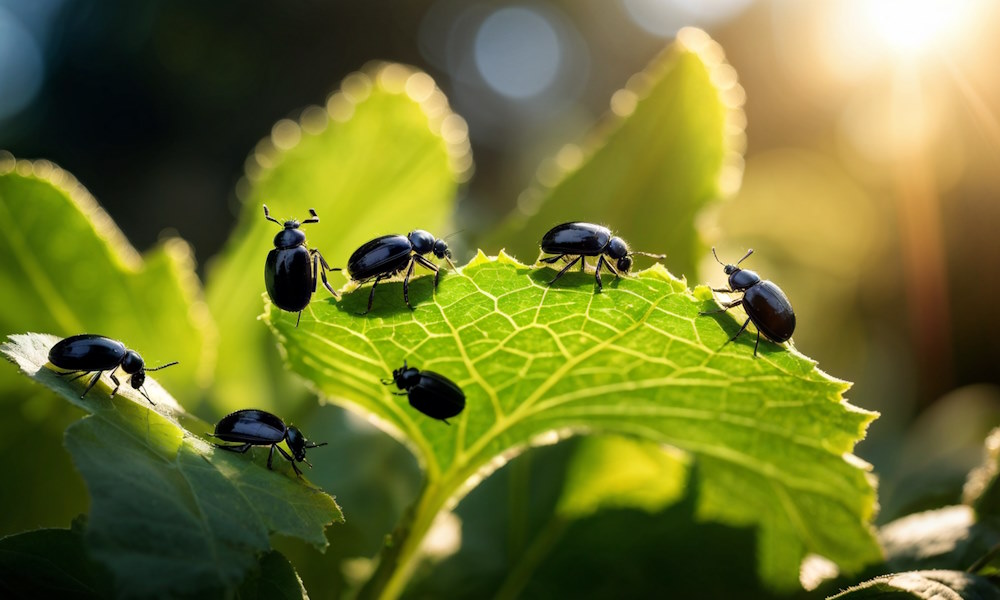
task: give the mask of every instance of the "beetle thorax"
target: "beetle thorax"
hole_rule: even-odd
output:
[[[731,289],[736,290],[745,290],[760,282],[761,280],[758,274],[753,271],[734,267],[732,272],[728,271],[731,265],[727,265],[727,274],[729,274],[729,284]]]
[[[286,432],[285,437],[288,446],[296,460],[302,462],[305,458],[305,439],[301,432],[294,426],[288,426]]]
[[[627,256],[628,252],[628,246],[622,238],[616,236],[611,238],[606,248],[605,252],[610,258],[617,259],[621,259]]]
[[[418,369],[414,368],[408,368],[404,366],[404,368],[396,369],[393,373],[394,381],[399,389],[408,389],[417,385],[420,380],[420,374]]]
[[[140,372],[144,369],[144,360],[134,351],[128,349],[122,361],[121,366],[126,373],[133,374]]]
[[[286,228],[276,234],[273,241],[275,248],[280,249],[287,249],[297,247],[303,245],[306,239],[305,233],[296,228],[288,228],[288,223],[294,223],[298,225],[298,221],[290,221],[286,223]]]
[[[408,234],[408,238],[415,252],[422,255],[432,251],[435,245],[435,237],[425,230],[414,230]]]

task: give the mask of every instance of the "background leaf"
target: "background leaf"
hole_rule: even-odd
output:
[[[526,262],[538,256],[538,243],[543,233],[557,223],[578,220],[603,223],[622,232],[632,249],[667,254],[666,263],[676,272],[693,274],[705,250],[692,223],[708,203],[737,188],[741,179],[745,116],[741,108],[745,94],[737,83],[735,70],[724,61],[722,48],[699,29],[684,28],[673,43],[611,98],[612,115],[591,134],[592,139],[580,147],[570,144],[539,168],[540,182],[519,198],[519,208],[502,226],[487,234],[485,248],[503,248]]]
[[[740,325],[730,317],[698,317],[698,311],[713,306],[710,290],[700,287],[695,296],[661,267],[609,284],[602,294],[594,294],[592,275],[573,273],[552,289],[544,285],[553,271],[532,269],[503,255],[493,260],[481,255],[458,274],[447,274],[432,297],[431,277],[419,278],[410,287],[418,308],[413,313],[403,306],[399,283],[381,285],[373,312],[366,318],[356,316],[367,300],[368,288],[350,294],[337,304],[312,304],[298,329],[270,306],[266,315],[287,354],[289,365],[335,402],[342,402],[372,416],[411,446],[426,470],[427,482],[412,529],[420,533],[440,508],[456,500],[474,482],[531,443],[578,431],[614,431],[673,445],[694,455],[704,481],[698,497],[697,518],[758,527],[759,572],[772,587],[787,589],[797,586],[799,563],[807,551],[825,556],[852,572],[880,557],[869,527],[875,494],[860,461],[844,459],[874,416],[841,400],[846,383],[831,379],[798,353],[763,342],[760,358],[754,360],[752,337],[723,346]],[[415,412],[379,382],[405,361],[420,368],[436,370],[455,380],[468,395],[468,408],[448,427]],[[389,596],[409,574],[405,564],[390,585]]]
[[[204,376],[211,374],[214,330],[201,297],[190,248],[181,240],[169,239],[141,258],[89,193],[72,175],[46,161],[16,161],[0,152],[0,217],[7,225],[0,230],[0,282],[0,336],[23,331],[43,331],[66,336],[85,332],[109,335],[139,352],[150,366],[177,360],[181,364],[156,374],[191,407],[197,402]],[[17,375],[13,369],[0,370],[0,404],[5,416],[0,422],[0,457],[6,487],[19,490],[19,500],[0,513],[0,532],[21,530],[26,522],[37,525],[63,525],[87,508],[87,496],[60,443],[66,426],[83,415]],[[22,460],[24,447],[32,447],[33,461]],[[35,463],[45,465],[46,478],[38,478]]]
[[[110,574],[98,563],[87,556],[83,540],[79,531],[67,529],[40,529],[0,539],[0,594],[5,598],[39,598],[44,597],[72,599],[92,599],[97,600],[111,597],[113,589]]]
[[[275,473],[259,467],[266,453],[261,451],[254,466],[249,457],[221,451],[191,432],[211,432],[211,426],[185,415],[174,400],[151,378],[144,384],[156,405],[154,411],[138,393],[124,386],[118,396],[110,399],[108,387],[100,384],[81,400],[82,382],[69,383],[47,368],[47,350],[59,339],[45,334],[12,335],[0,350],[28,376],[49,387],[92,415],[72,425],[66,432],[66,445],[88,486],[92,501],[85,539],[90,554],[114,574],[117,586],[128,595],[203,593],[206,589],[221,589],[237,585],[255,563],[257,554],[269,548],[268,535],[276,533],[302,538],[320,547],[326,546],[324,527],[343,518],[333,498],[290,475],[285,461],[278,461]]]
[[[932,570],[934,571],[917,571],[888,575],[871,580],[831,597],[831,599],[858,600],[881,598],[912,598],[922,600],[990,600],[1000,598],[1000,590],[987,579],[959,571]]]
[[[278,219],[307,217],[309,208],[316,208],[322,222],[305,228],[310,247],[319,249],[333,267],[344,267],[351,252],[374,236],[423,228],[443,237],[454,205],[457,183],[468,175],[472,165],[464,121],[449,110],[447,101],[429,76],[404,65],[379,63],[347,77],[325,106],[306,109],[299,123],[284,119],[274,126],[271,137],[259,143],[247,162],[247,179],[238,186],[244,200],[240,220],[223,253],[210,270],[207,298],[221,333],[214,402],[225,411],[248,406],[273,408],[277,397],[287,400],[289,379],[284,375],[265,326],[253,323],[260,313],[260,296],[264,292],[263,265],[278,227],[264,219],[261,206],[265,202]],[[312,302],[333,302],[322,286]],[[330,277],[334,288],[345,279],[335,273]]]

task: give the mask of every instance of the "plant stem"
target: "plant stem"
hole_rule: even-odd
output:
[[[449,493],[437,482],[426,483],[418,499],[407,511],[382,548],[379,563],[374,572],[358,593],[357,600],[372,600],[377,599],[394,600],[402,594],[417,565],[420,547],[437,515],[448,499]]]

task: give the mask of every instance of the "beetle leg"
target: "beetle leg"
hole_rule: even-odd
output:
[[[582,260],[582,255],[579,255],[571,261],[561,270],[557,274],[547,285],[551,285],[561,278],[577,261]]]
[[[88,371],[70,371],[58,374],[61,376],[77,373],[77,375],[71,379],[67,380],[67,383],[72,382],[88,374]]]
[[[111,397],[115,396],[120,386],[120,382],[117,378],[114,371],[112,371],[109,376],[112,381],[115,385],[111,393]]]
[[[617,268],[613,265],[611,261],[604,259],[604,265],[612,272],[613,272],[617,279],[621,277],[620,273]]]
[[[437,287],[440,274],[440,268],[436,265],[424,257],[418,254],[414,254],[412,259],[419,263],[423,266],[435,272],[435,277],[434,284],[435,288]]]
[[[757,355],[757,350],[759,345],[760,337],[760,330],[758,329],[757,337],[754,350],[754,356],[756,359]]]
[[[297,327],[298,329],[301,318],[302,311],[300,309],[297,314],[296,329]]]
[[[414,271],[415,265],[416,264],[415,260],[411,257],[407,270],[406,274],[403,281],[403,290],[404,300],[407,306],[412,310],[414,309],[410,304],[408,297],[408,287],[410,279]]]
[[[709,311],[702,311],[698,313],[701,315],[707,315],[720,313],[728,311],[729,309],[742,304],[743,300],[742,298],[728,302],[722,303],[722,308],[717,309]]]
[[[450,426],[450,424],[446,419],[442,418],[441,421],[445,423],[445,424]]]
[[[269,470],[272,470],[272,462],[274,451],[276,444],[272,444],[270,448],[268,456],[267,465]]]
[[[252,445],[248,443],[244,444],[234,445],[229,446],[215,443],[217,444],[212,444],[217,448],[238,453],[245,454]],[[214,437],[214,434],[208,434],[211,435]]]
[[[746,329],[751,320],[749,317],[744,323],[738,332],[727,341],[726,344],[730,342],[735,341]],[[755,347],[755,354],[756,352],[756,345]],[[759,330],[757,335],[759,336]],[[758,341],[759,343],[759,337]]]
[[[540,263],[541,262],[549,264],[553,264],[559,260],[565,258],[567,254],[562,254],[552,257],[538,259]]]
[[[298,468],[293,457],[290,455],[283,449],[280,446],[274,445],[272,447],[277,449],[282,455],[285,458],[290,462],[297,476],[302,477],[302,472]]]
[[[326,276],[326,271],[339,271],[340,269],[334,269],[330,267],[318,250],[313,249],[309,251],[313,255],[314,269],[314,294],[316,290],[316,272],[318,271],[324,285],[335,298],[340,298],[339,294],[330,286]],[[317,268],[317,263],[318,261],[322,268]]]
[[[80,397],[83,398],[96,384],[99,381],[100,377],[103,373],[103,371],[98,371],[95,375],[91,380],[88,386]]]
[[[386,276],[379,274],[375,279],[371,289],[367,305],[367,309],[360,315],[364,315],[371,311],[372,306],[374,297],[375,289],[379,281]]]
[[[392,395],[401,396],[408,396],[408,392],[402,391],[400,392],[391,392]]]
[[[599,258],[596,266],[595,273],[595,277],[598,287],[598,291],[603,291],[603,285],[600,273],[601,269],[603,265],[608,264],[604,257],[603,253]]]
[[[734,293],[734,290],[733,290],[726,288],[712,288],[713,293],[714,292],[721,293]]]

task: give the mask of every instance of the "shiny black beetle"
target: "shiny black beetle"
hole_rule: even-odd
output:
[[[155,405],[143,388],[146,372],[155,371],[178,364],[176,361],[154,368],[146,368],[143,360],[139,354],[125,347],[123,343],[103,336],[91,334],[79,334],[58,341],[49,351],[48,358],[51,364],[66,371],[56,373],[60,376],[78,374],[68,381],[74,381],[90,373],[95,373],[80,398],[84,397],[96,384],[103,372],[110,371],[109,377],[115,385],[111,393],[111,397],[116,394],[121,384],[114,372],[120,367],[129,376],[129,384],[143,395],[151,404]]]
[[[386,385],[394,384],[403,392],[393,392],[394,395],[407,395],[411,406],[420,412],[432,418],[440,420],[449,425],[447,419],[455,416],[462,412],[466,403],[465,394],[455,383],[442,375],[431,371],[421,371],[416,368],[408,367],[405,360],[402,367],[393,371],[393,380],[385,379],[381,382]]]
[[[295,326],[298,327],[302,311],[309,303],[312,295],[317,289],[318,278],[322,279],[323,284],[334,297],[340,298],[327,281],[326,271],[339,271],[339,268],[331,268],[317,249],[308,249],[306,245],[306,236],[300,229],[301,225],[320,222],[314,209],[309,210],[311,218],[300,222],[294,219],[288,220],[283,223],[270,216],[267,206],[263,205],[265,218],[284,227],[273,239],[274,247],[267,255],[264,272],[265,285],[272,302],[282,310],[299,313]]]
[[[365,315],[371,310],[376,286],[380,280],[393,276],[405,270],[406,272],[403,282],[403,293],[406,304],[412,309],[408,297],[408,285],[417,263],[434,272],[434,286],[437,287],[440,273],[439,267],[423,256],[431,252],[439,259],[445,259],[454,271],[455,267],[451,260],[451,252],[446,242],[442,239],[435,239],[433,235],[423,230],[413,230],[407,236],[397,235],[387,235],[376,238],[364,244],[353,253],[348,261],[347,270],[353,281],[360,283],[375,279],[370,292]]]
[[[731,289],[713,289],[713,291],[727,293],[744,292],[741,298],[724,303],[720,309],[699,313],[703,315],[724,312],[733,307],[742,305],[748,317],[739,330],[729,341],[734,341],[747,327],[752,320],[758,331],[754,352],[756,358],[761,334],[776,343],[782,343],[790,339],[795,329],[796,319],[791,304],[781,289],[769,280],[761,280],[758,274],[752,271],[738,268],[739,264],[753,253],[753,249],[749,249],[745,255],[735,264],[723,264],[712,247],[713,254],[718,262],[723,265],[725,274],[729,276],[728,283]]]
[[[300,477],[302,473],[294,462],[305,462],[311,469],[312,465],[305,458],[306,450],[326,445],[326,442],[317,444],[306,440],[302,433],[295,426],[287,425],[278,417],[265,411],[256,409],[242,409],[229,414],[218,422],[213,433],[208,435],[226,442],[232,442],[237,445],[214,444],[218,448],[243,454],[252,446],[270,446],[267,465],[272,470],[272,461],[275,449],[290,462],[295,472]],[[292,454],[290,455],[277,444],[285,440]]]
[[[599,256],[595,271],[595,277],[599,290],[603,289],[600,271],[604,265],[619,278],[622,272],[628,273],[633,263],[632,256],[639,255],[662,259],[666,255],[641,252],[630,252],[626,242],[621,238],[613,235],[608,228],[594,224],[582,222],[569,222],[555,226],[544,235],[541,242],[541,252],[557,256],[541,259],[541,262],[552,264],[569,256],[576,256],[549,282],[550,286],[563,276],[577,261],[581,261],[581,271],[586,270],[585,256]],[[613,265],[610,259],[614,259],[617,263]]]

